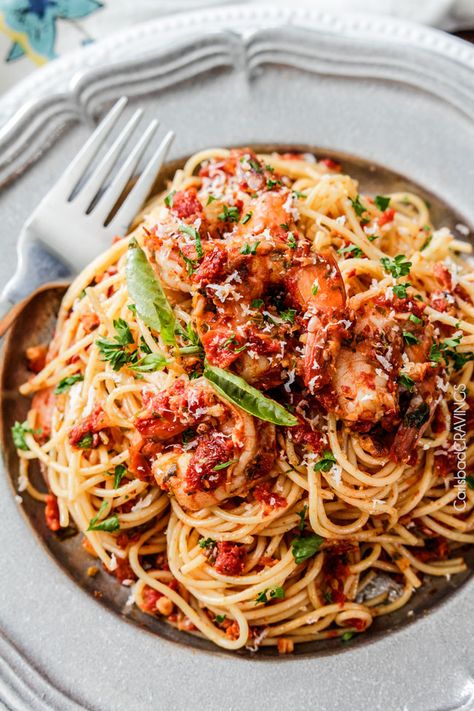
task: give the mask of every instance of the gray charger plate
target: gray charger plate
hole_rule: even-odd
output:
[[[197,13],[182,18],[183,31],[177,17],[128,33],[128,58],[116,67],[92,70],[59,98],[47,93],[38,106],[24,110],[3,133],[3,179],[11,184],[0,194],[6,259],[0,266],[2,283],[14,265],[13,242],[22,221],[83,140],[88,130],[79,124],[60,134],[64,120],[99,113],[114,96],[127,92],[179,133],[174,155],[182,155],[206,146],[258,143],[319,145],[318,155],[332,148],[367,157],[369,164],[343,156],[344,164],[367,191],[382,192],[412,184],[383,169],[369,170],[372,161],[400,171],[444,198],[441,202],[429,195],[436,222],[453,226],[473,222],[472,167],[463,164],[474,148],[471,56],[461,44],[435,32],[378,18],[337,18],[304,11],[291,13],[259,7]],[[464,583],[468,574],[431,582],[411,603],[415,615],[407,619],[406,611],[378,621],[366,636],[348,645],[305,645],[293,659],[208,652],[207,644],[131,609],[124,612],[136,625],[123,625],[116,613],[123,615],[127,593],[105,574],[93,581],[84,575],[88,563],[74,539],[60,544],[44,530],[41,508],[24,497],[23,507],[28,519],[57,561],[73,576],[73,583],[38,544],[30,526],[21,520],[4,476],[1,481],[3,546],[0,554],[2,577],[0,623],[7,636],[0,640],[0,697],[8,708],[129,708],[265,709],[290,703],[298,708],[390,708],[425,709],[472,708],[471,661],[466,655],[472,634],[472,582]],[[25,375],[20,354],[17,368],[2,385],[11,396],[3,399],[3,435],[14,417],[21,417],[28,406],[12,394]],[[27,342],[41,340],[41,329],[50,327],[52,313],[31,314],[32,333],[14,336],[19,355]],[[141,56],[152,31],[165,44],[148,57]],[[21,137],[33,120],[39,141],[34,152]],[[111,616],[79,588],[100,589]],[[7,470],[15,477],[15,455],[7,445],[5,451]],[[109,61],[123,56],[120,37],[115,50],[108,44]],[[103,58],[103,47],[90,48],[87,60]],[[10,181],[28,164],[31,168],[15,182]],[[50,147],[33,166],[33,161],[48,143]],[[235,32],[222,32],[231,22]]]

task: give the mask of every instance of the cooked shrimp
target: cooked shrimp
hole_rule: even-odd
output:
[[[253,417],[219,397],[205,380],[200,379],[187,384],[183,381],[179,381],[164,393],[149,397],[145,409],[136,419],[136,427],[145,444],[150,441],[159,446],[160,456],[151,466],[151,471],[158,485],[170,492],[185,509],[196,511],[223,501],[232,496],[245,494],[263,476],[269,473],[275,457],[275,431],[272,425],[255,421]]]
[[[336,260],[329,254],[312,254],[312,263],[299,267],[292,267],[284,278],[292,303],[305,311],[304,318],[307,322],[307,332],[304,356],[304,383],[313,394],[330,381],[334,373],[335,362],[340,348],[342,338],[349,324],[347,320],[345,287]]]
[[[392,429],[398,417],[398,391],[397,378],[401,361],[401,352],[403,347],[401,331],[389,308],[371,302],[367,302],[353,314],[354,320],[351,343],[342,347],[337,358],[333,380],[333,391],[335,398],[334,410],[347,426],[359,432],[367,432],[375,425],[380,422],[385,429]]]
[[[407,462],[414,451],[419,440],[430,424],[437,406],[442,397],[443,380],[440,376],[441,370],[440,366],[430,361],[430,351],[434,341],[434,331],[431,323],[414,324],[407,320],[404,327],[406,333],[411,333],[415,342],[407,344],[405,351],[408,361],[405,366],[405,371],[414,383],[413,388],[413,393],[401,424],[398,430],[391,448],[391,457],[398,462]]]

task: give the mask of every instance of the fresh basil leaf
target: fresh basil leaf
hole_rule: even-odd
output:
[[[240,377],[223,369],[213,366],[206,362],[204,369],[204,376],[222,396],[253,416],[276,425],[291,427],[298,425],[298,420],[277,402],[267,397]]]
[[[320,547],[325,539],[318,535],[313,533],[306,536],[299,536],[292,540],[291,547],[293,556],[296,563],[299,564],[313,556],[319,551]]]
[[[83,374],[76,374],[71,376],[66,377],[60,380],[54,391],[54,394],[60,394],[64,393],[69,390],[70,387],[77,382],[83,381]]]
[[[175,345],[175,317],[174,312],[166,297],[158,278],[155,274],[144,252],[139,246],[135,239],[131,239],[127,255],[126,276],[128,291],[137,308],[137,313],[147,326],[160,334],[164,342],[168,345]]]

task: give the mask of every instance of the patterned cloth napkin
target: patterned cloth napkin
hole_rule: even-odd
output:
[[[168,13],[231,3],[237,4],[238,0],[0,0],[0,91],[4,91],[15,84],[38,66],[63,54],[139,22],[146,22]],[[451,31],[464,28],[474,27],[474,0],[468,0],[402,0],[306,0],[307,4],[319,9],[342,12],[347,11],[384,13],[429,24]],[[273,0],[273,4],[288,4],[293,0]],[[240,0],[242,4],[261,0]]]

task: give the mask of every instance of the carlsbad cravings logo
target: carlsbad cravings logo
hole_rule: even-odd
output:
[[[456,453],[456,458],[455,487],[457,490],[457,497],[452,504],[457,512],[464,511],[466,507],[466,469],[467,463],[466,448],[466,427],[467,409],[465,403],[467,392],[465,384],[454,385],[454,401],[456,406],[453,412],[453,421],[452,421],[454,437],[453,449]]]

